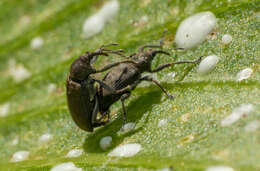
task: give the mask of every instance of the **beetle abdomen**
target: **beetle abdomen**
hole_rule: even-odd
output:
[[[93,131],[93,127],[91,121],[92,112],[94,107],[94,103],[91,101],[90,100],[90,96],[87,90],[84,88],[78,83],[76,83],[68,79],[67,82],[67,101],[70,113],[74,121],[78,127],[86,131],[91,132]]]

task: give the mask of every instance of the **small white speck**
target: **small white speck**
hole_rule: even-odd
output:
[[[19,142],[19,140],[17,136],[16,138],[15,138],[11,141],[11,145],[14,146],[18,144]]]
[[[41,37],[36,37],[31,40],[31,44],[30,45],[32,49],[38,49],[43,45],[44,41]]]
[[[246,68],[244,69],[237,74],[237,81],[241,81],[250,77],[253,72],[254,71],[250,68]]]
[[[158,127],[162,127],[166,125],[167,124],[167,120],[165,119],[161,119],[163,120],[159,120],[158,125]]]
[[[192,48],[203,42],[206,38],[207,36],[213,29],[216,25],[217,20],[213,13],[211,12],[201,12],[189,17],[182,22],[178,28],[177,31],[175,38],[175,42],[178,48],[183,48],[187,49]]]
[[[52,139],[52,135],[48,133],[44,133],[46,134],[41,135],[38,140],[39,143],[45,143],[51,140]]]
[[[120,5],[118,1],[116,0],[113,0],[106,2],[103,6],[99,12],[99,14],[103,19],[105,21],[109,21],[114,18],[117,14],[119,10]]]
[[[6,103],[1,105],[0,106],[0,117],[4,117],[7,116],[10,110],[10,103]]]
[[[160,169],[155,170],[157,171],[172,171],[174,169],[168,168],[164,168]]]
[[[217,64],[219,60],[219,58],[215,55],[211,55],[213,56],[208,56],[202,60],[198,68],[198,73],[203,74],[204,74],[208,73],[214,69]]]
[[[232,36],[228,34],[225,34],[224,36],[223,34],[222,41],[223,44],[227,44],[231,43],[232,39]]]
[[[256,130],[260,127],[260,121],[259,120],[256,120],[252,121],[245,126],[245,131],[248,132],[252,132]]]
[[[69,151],[66,156],[68,158],[72,158],[81,156],[83,152],[83,149],[73,149]]]
[[[232,113],[221,121],[221,126],[226,127],[224,126],[229,126],[238,121],[242,116],[246,116],[250,114],[254,109],[254,106],[251,104],[243,104],[239,107],[234,109]]]
[[[10,59],[9,61],[9,65],[8,68],[9,68],[8,72],[11,77],[14,81],[18,83],[23,81],[27,79],[31,76],[31,73],[21,64],[16,64],[16,61],[14,59]]]
[[[74,163],[70,162],[66,162],[68,163],[63,163],[55,166],[49,171],[82,171],[82,168],[79,168],[74,165]]]
[[[206,171],[234,171],[234,169],[230,167],[226,166],[211,166],[207,168]]]
[[[50,83],[49,85],[48,83],[47,90],[48,94],[49,94],[53,93],[56,89],[57,88],[56,84],[52,83]]]
[[[133,122],[128,122],[130,123],[125,123],[127,124],[123,125],[121,129],[123,130],[121,131],[127,132],[133,129],[134,129],[135,125],[135,123]]]
[[[125,144],[127,145],[122,145],[118,147],[117,147],[112,151],[107,155],[109,156],[124,157],[130,157],[136,155],[141,149],[141,145],[139,144]]]
[[[103,18],[98,14],[94,14],[96,15],[91,16],[84,21],[83,28],[83,38],[89,38],[97,34],[103,30],[105,22]]]
[[[30,153],[28,152],[30,151],[19,151],[15,153],[14,153],[11,159],[11,162],[18,162],[23,161],[27,159]]]
[[[108,149],[111,145],[112,141],[112,137],[110,136],[105,136],[107,137],[103,137],[100,141],[100,147],[104,150]]]

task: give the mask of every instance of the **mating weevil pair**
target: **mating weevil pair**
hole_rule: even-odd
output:
[[[170,55],[169,53],[162,50],[153,50],[158,48],[162,49],[162,41],[159,45],[146,45],[141,47],[138,52],[129,56],[130,60],[118,62],[108,65],[101,69],[97,70],[91,66],[92,62],[97,56],[102,55],[106,56],[110,53],[125,56],[120,52],[124,52],[122,50],[112,51],[114,50],[105,49],[104,46],[92,53],[88,52],[76,59],[71,66],[69,75],[67,79],[67,100],[70,113],[75,123],[82,129],[89,132],[92,132],[94,128],[104,125],[109,121],[109,109],[111,105],[120,99],[122,103],[124,123],[126,123],[126,111],[124,101],[126,99],[130,96],[131,91],[135,89],[137,85],[143,81],[150,81],[156,84],[169,98],[173,99],[173,96],[169,95],[166,90],[162,87],[158,81],[149,76],[142,77],[142,73],[147,72],[151,73],[158,72],[167,67],[178,64],[193,63],[197,63],[201,61],[201,58],[194,61],[182,61],[169,63],[161,65],[154,69],[151,68],[151,64],[154,58],[158,54]],[[91,77],[91,74],[102,72],[107,70],[111,69],[102,80],[98,80]],[[93,82],[97,82],[100,86],[95,87]],[[107,116],[107,122],[102,120]],[[100,112],[101,115],[98,119],[98,114]],[[112,43],[111,45],[116,45]]]

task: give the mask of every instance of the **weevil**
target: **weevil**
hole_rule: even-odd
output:
[[[67,77],[66,86],[67,101],[69,110],[72,117],[77,126],[85,131],[92,132],[93,128],[106,124],[96,117],[99,110],[98,106],[98,99],[96,95],[97,90],[94,84],[96,82],[102,87],[110,92],[114,92],[115,91],[106,84],[102,81],[92,78],[91,75],[97,73],[105,71],[122,63],[133,62],[128,60],[113,63],[106,66],[101,69],[97,70],[91,65],[96,59],[100,55],[108,56],[109,53],[118,54],[116,55],[125,56],[121,53],[124,50],[111,50],[103,48],[110,45],[118,45],[115,43],[110,43],[112,44],[105,45],[93,52],[87,52],[81,56],[76,59],[72,64],[70,68],[69,76]]]
[[[149,81],[154,83],[171,99],[173,99],[173,96],[167,93],[167,92],[159,82],[148,75],[142,77],[142,73],[146,72],[151,73],[155,73],[160,71],[168,67],[178,64],[197,63],[201,61],[201,57],[194,61],[184,61],[174,62],[160,65],[155,69],[151,69],[151,65],[154,58],[157,54],[161,54],[170,55],[168,52],[161,50],[162,48],[164,33],[159,45],[147,45],[140,47],[137,53],[130,55],[131,60],[132,59],[133,63],[129,63],[121,64],[117,66],[112,69],[106,74],[102,80],[104,83],[108,85],[116,91],[112,92],[107,90],[102,87],[99,88],[98,93],[99,109],[102,116],[109,115],[109,109],[112,104],[119,100],[121,101],[123,112],[123,123],[126,124],[126,110],[124,102],[130,95],[132,90],[134,90],[139,83],[143,81]],[[157,48],[160,50],[155,50]]]

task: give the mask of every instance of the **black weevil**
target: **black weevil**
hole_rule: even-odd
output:
[[[98,99],[96,95],[97,90],[94,85],[95,82],[99,83],[100,87],[102,87],[110,92],[114,92],[114,90],[101,81],[93,78],[89,75],[105,71],[122,63],[129,63],[127,62],[134,63],[127,60],[110,64],[101,69],[97,70],[91,66],[91,65],[99,55],[103,55],[108,56],[108,53],[118,54],[116,55],[125,56],[121,54],[122,50],[118,50],[116,51],[103,48],[110,45],[118,45],[115,43],[110,44],[101,46],[102,47],[93,52],[87,52],[75,60],[72,64],[70,68],[70,72],[66,82],[66,87],[67,101],[70,113],[74,121],[78,127],[86,131],[92,132],[94,127],[96,127],[106,124],[99,119],[97,119],[97,114],[99,110]]]
[[[134,63],[127,63],[118,65],[120,66],[115,67],[108,72],[105,76],[102,81],[108,85],[116,91],[110,91],[100,86],[98,93],[99,109],[101,116],[108,115],[109,119],[109,109],[111,105],[120,99],[122,104],[124,124],[126,123],[126,111],[124,103],[124,100],[130,96],[131,91],[135,89],[138,84],[142,81],[150,81],[156,84],[169,98],[173,99],[173,96],[169,95],[166,91],[160,84],[157,80],[154,79],[150,76],[146,76],[142,77],[142,73],[146,72],[153,73],[158,72],[164,69],[164,68],[172,66],[178,64],[193,63],[197,63],[201,61],[201,57],[194,61],[182,61],[163,64],[154,69],[151,68],[151,64],[155,56],[160,53],[166,55],[170,55],[169,53],[162,50],[154,50],[154,48],[162,48],[163,40],[163,36],[160,42],[160,45],[147,45],[140,47],[138,53],[131,54],[130,57]],[[148,51],[144,49],[149,48]]]

